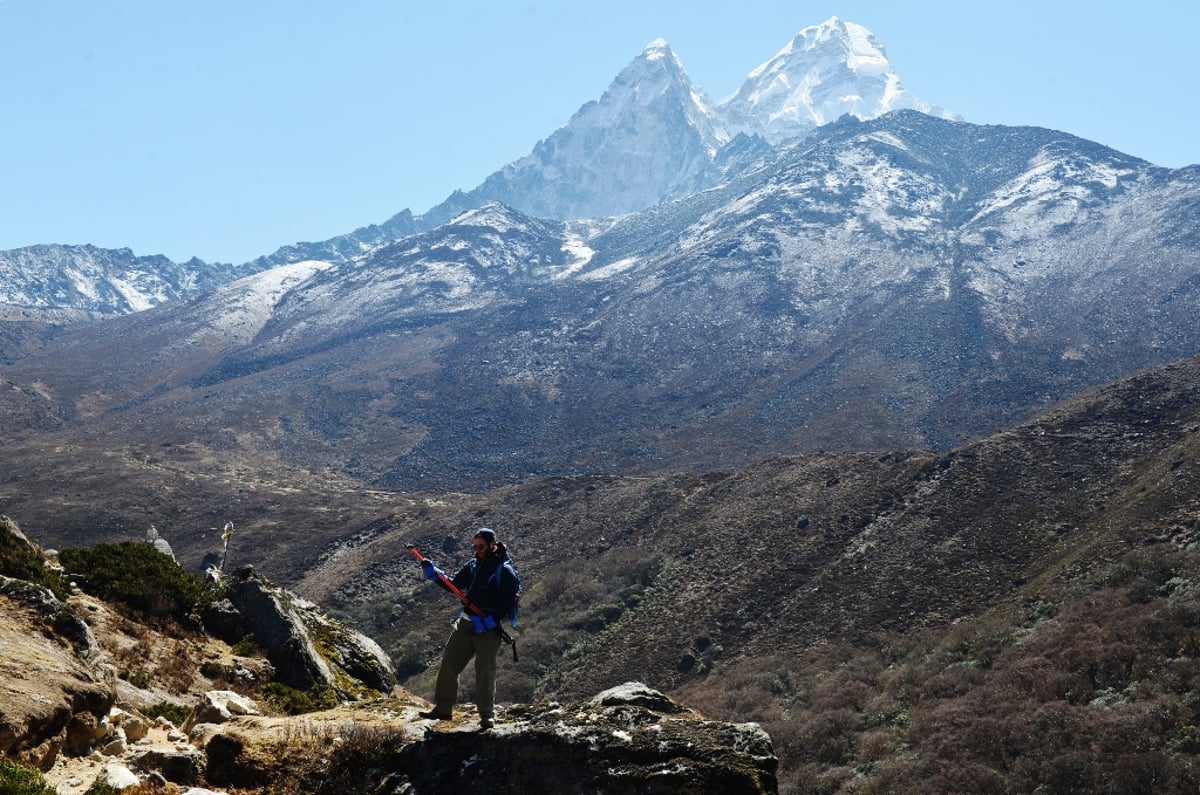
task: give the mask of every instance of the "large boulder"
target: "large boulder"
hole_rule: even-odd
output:
[[[182,727],[182,732],[189,733],[199,724],[218,724],[226,722],[237,716],[262,714],[252,700],[233,691],[207,691],[193,708]]]
[[[298,690],[308,690],[318,685],[330,686],[343,701],[389,693],[396,685],[393,663],[377,643],[364,635],[324,615],[314,604],[270,583],[248,565],[237,570],[224,580],[223,591],[226,598],[209,610],[204,621],[211,632],[232,644],[251,634],[274,666],[276,680]]]

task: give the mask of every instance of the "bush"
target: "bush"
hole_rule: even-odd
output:
[[[378,790],[379,770],[389,765],[389,760],[395,758],[406,743],[405,730],[399,726],[385,726],[359,725],[351,723],[342,726],[339,736],[341,741],[329,756],[321,784],[317,788],[318,795],[340,795],[347,792],[368,792]]]
[[[190,622],[193,608],[209,599],[210,593],[200,580],[186,571],[170,557],[143,542],[98,543],[93,549],[70,548],[60,551],[60,562],[84,591],[103,600],[124,603],[146,619],[173,618],[181,622]]]
[[[271,682],[264,687],[264,695],[272,705],[289,715],[298,715],[331,708],[338,704],[337,696],[332,689],[327,686],[318,685],[307,691],[301,691],[278,682]]]
[[[231,647],[232,654],[243,657],[249,657],[254,656],[259,653],[260,647],[256,639],[252,634],[244,637]]]
[[[192,710],[188,707],[171,701],[162,701],[138,709],[147,719],[154,720],[161,716],[166,718],[178,727],[184,723]]]
[[[46,568],[44,558],[18,540],[14,532],[17,526],[6,517],[0,517],[0,574],[34,583],[50,589],[60,600],[66,598],[66,588],[63,579],[56,571]]]
[[[56,790],[45,782],[41,774],[37,771],[19,764],[5,757],[0,757],[0,793],[7,795],[56,795]]]

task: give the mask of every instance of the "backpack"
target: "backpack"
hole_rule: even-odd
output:
[[[497,542],[497,553],[502,559],[502,565],[498,567],[489,579],[489,587],[501,588],[500,578],[507,571],[512,577],[514,584],[514,596],[512,610],[510,616],[510,626],[516,629],[519,602],[521,597],[521,587],[520,578],[512,559],[509,555],[503,542]]]

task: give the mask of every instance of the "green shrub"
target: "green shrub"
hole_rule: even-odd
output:
[[[0,574],[34,583],[49,588],[60,600],[66,597],[66,588],[62,577],[56,572],[46,568],[44,558],[18,540],[14,532],[17,526],[6,517],[0,517]]]
[[[150,683],[150,679],[148,674],[141,671],[129,669],[123,669],[118,673],[118,677],[123,680],[128,682],[135,687],[141,689],[148,687]]]
[[[41,774],[37,771],[19,764],[5,757],[0,757],[0,793],[7,795],[56,795],[56,790],[45,782]]]
[[[232,646],[230,651],[235,655],[245,657],[250,657],[256,655],[260,650],[259,644],[253,634],[246,636]]]
[[[264,694],[269,702],[277,708],[289,715],[298,715],[331,708],[337,705],[338,701],[335,692],[327,686],[318,685],[307,691],[301,691],[278,682],[271,682],[264,687]]]
[[[219,680],[228,679],[229,671],[224,665],[207,659],[200,664],[199,671],[201,675],[211,680]]]
[[[183,724],[191,713],[191,709],[184,705],[169,701],[162,701],[138,709],[148,719],[153,720],[161,716],[167,718],[177,727]]]
[[[91,549],[70,548],[60,551],[60,561],[65,569],[84,591],[104,600],[123,603],[145,618],[172,618],[187,623],[194,608],[209,599],[209,591],[199,579],[186,571],[171,558],[144,542],[99,543]]]

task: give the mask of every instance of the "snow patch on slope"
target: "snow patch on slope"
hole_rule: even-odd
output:
[[[1057,222],[1067,222],[1085,201],[1093,195],[1092,185],[1109,191],[1116,187],[1122,177],[1132,173],[1129,169],[1121,169],[1109,164],[1065,159],[1053,152],[1044,149],[1030,160],[1027,170],[995,191],[973,220],[1012,208],[1019,208],[1033,219],[1043,206],[1057,206]],[[1074,200],[1063,204],[1064,197]]]
[[[577,273],[590,262],[595,253],[593,249],[588,245],[580,235],[569,233],[563,245],[562,250],[569,255],[570,259],[564,268],[552,277],[557,280],[569,278]]]
[[[221,289],[220,294],[224,301],[223,311],[213,319],[209,332],[215,331],[231,341],[244,343],[252,340],[271,318],[275,307],[285,294],[317,273],[333,267],[332,263],[321,261],[305,261],[275,267],[257,274],[234,281]]]

